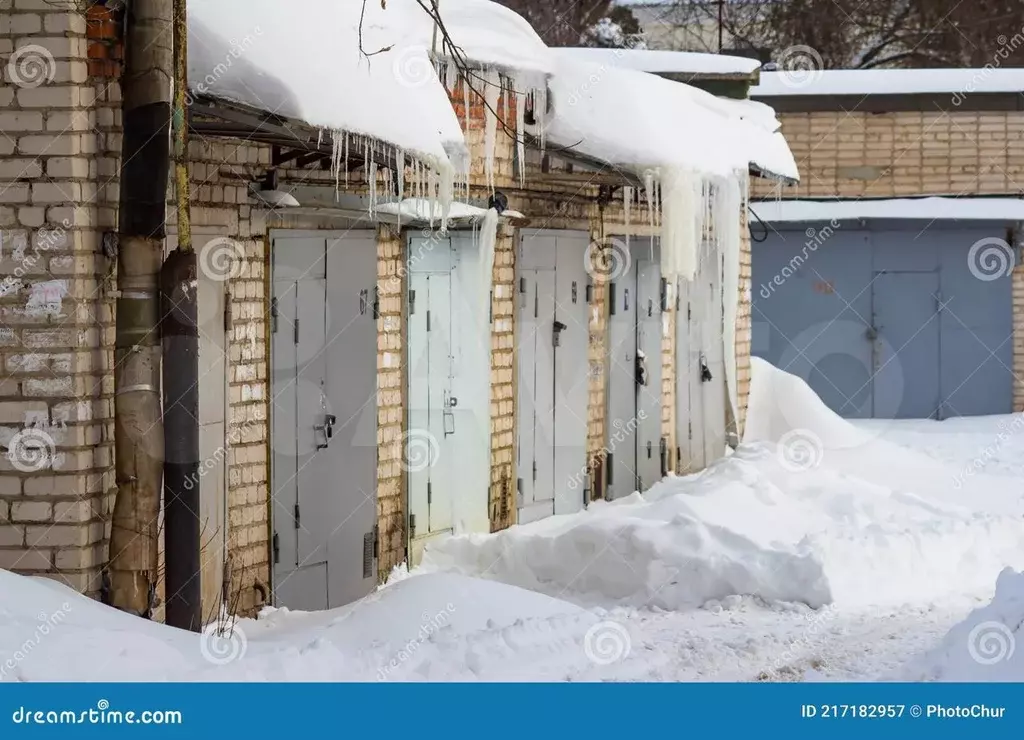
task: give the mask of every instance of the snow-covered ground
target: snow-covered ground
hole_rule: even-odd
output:
[[[828,411],[802,381],[757,362],[745,445],[701,474],[664,480],[647,493],[499,533],[455,538],[434,545],[414,572],[396,572],[386,587],[355,605],[318,614],[268,610],[257,620],[241,620],[225,636],[193,635],[117,613],[51,582],[0,572],[0,680],[742,680],[1024,680],[1024,647],[1015,652],[1024,612],[1024,545],[1024,421],[1012,416],[941,422],[845,422]]]

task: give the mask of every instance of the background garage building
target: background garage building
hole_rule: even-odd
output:
[[[1009,69],[859,70],[817,71],[804,76],[765,71],[750,96],[775,108],[802,175],[799,183],[786,187],[755,181],[750,222],[753,245],[753,353],[805,378],[832,408],[849,418],[938,418],[1024,410],[1024,273],[1018,241],[1024,208],[1024,83],[1018,71]]]
[[[1016,261],[1012,221],[936,218],[935,214],[970,216],[968,208],[990,216],[1022,210],[1018,201],[979,203],[966,200],[928,198],[914,201],[795,202],[754,204],[753,211],[766,222],[753,251],[754,295],[754,353],[805,379],[835,412],[850,418],[947,418],[956,416],[1007,413],[1013,410],[1013,370],[1012,269]],[[824,211],[837,215],[829,220],[804,220]],[[903,214],[905,218],[857,218],[873,212],[881,216]]]

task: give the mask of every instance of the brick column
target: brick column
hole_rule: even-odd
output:
[[[0,360],[0,567],[56,578],[85,593],[96,594],[100,588],[98,573],[105,559],[104,493],[113,486],[111,348],[113,337],[111,301],[106,291],[113,264],[102,253],[97,201],[95,89],[87,80],[85,16],[46,0],[17,0],[0,17],[0,133]]]

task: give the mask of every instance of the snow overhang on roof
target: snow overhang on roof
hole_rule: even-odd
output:
[[[360,52],[359,28],[362,3],[332,0],[221,0],[192,3],[189,9],[189,81],[192,95],[241,105],[336,134],[344,132],[380,141],[441,171],[465,167],[468,149],[445,89],[437,77],[427,51],[412,32],[412,1],[406,0],[406,12],[381,8],[379,3],[367,2],[362,31],[362,48],[368,53],[389,49],[369,57]],[[415,7],[418,16],[427,16],[421,8]]]
[[[982,69],[913,69],[788,71],[761,72],[759,85],[752,87],[749,95],[754,98],[795,96],[888,95],[927,94],[1014,93],[1024,92],[1024,69]]]
[[[708,176],[728,176],[753,165],[760,172],[788,180],[797,180],[800,175],[771,108],[762,104],[718,98],[686,84],[612,65],[601,65],[580,61],[577,54],[558,52],[558,70],[549,83],[553,100],[548,118],[539,125],[548,142],[630,171],[662,167],[684,167]]]
[[[1024,221],[1024,199],[1009,198],[957,197],[926,197],[901,199],[807,200],[789,199],[753,202],[749,205],[758,218],[767,223],[787,223],[856,220],[867,219]]]
[[[609,65],[656,74],[683,74],[721,76],[751,76],[761,65],[758,60],[728,55],[661,50],[631,49],[579,48],[566,47],[557,50],[580,61]]]
[[[521,74],[550,75],[554,70],[555,62],[553,54],[526,20],[510,9],[489,0],[444,0],[437,5],[445,28],[467,63],[474,67],[495,69],[511,77]],[[388,0],[388,12],[402,12],[408,19],[413,39],[441,59],[449,55],[443,46],[441,32],[435,33],[435,22],[422,8],[416,0]]]

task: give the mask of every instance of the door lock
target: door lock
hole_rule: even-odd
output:
[[[317,444],[316,449],[317,451],[327,449],[329,446],[329,441],[333,436],[333,427],[336,422],[336,416],[329,414],[325,415],[325,423],[322,425],[314,425],[314,430],[318,432],[323,432],[324,436],[324,442]]]
[[[553,322],[553,346],[557,347],[560,346],[560,333],[569,327],[565,324],[557,320]]]

